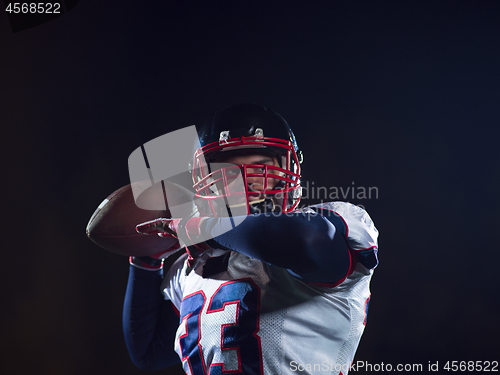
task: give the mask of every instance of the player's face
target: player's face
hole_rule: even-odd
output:
[[[279,164],[276,156],[265,152],[257,152],[253,150],[251,151],[245,151],[231,152],[226,155],[221,155],[212,161],[218,163],[227,163],[239,165],[249,165],[258,164],[279,167]],[[248,177],[247,181],[249,190],[264,190],[264,178],[255,176],[251,177]],[[279,180],[273,178],[268,178],[267,185],[267,190],[273,190]],[[247,173],[262,173],[264,172],[262,167],[247,167]],[[256,195],[250,195],[248,200],[253,201],[260,199],[260,197]]]

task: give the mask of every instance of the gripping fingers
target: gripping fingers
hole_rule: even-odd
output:
[[[169,227],[173,219],[159,218],[139,224],[135,227],[137,232],[143,234],[156,234],[162,237],[170,237],[172,236],[177,237],[176,233]]]

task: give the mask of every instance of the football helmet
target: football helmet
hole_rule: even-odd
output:
[[[286,121],[278,114],[262,106],[251,104],[239,104],[222,109],[210,117],[198,130],[198,134],[201,147],[195,149],[192,168],[193,186],[199,211],[207,216],[231,216],[275,212],[290,212],[298,206],[301,197],[300,174],[300,164],[303,160],[294,135]],[[224,162],[232,155],[250,155],[252,154],[265,154],[275,159],[274,165],[262,164],[246,164],[238,165]],[[258,179],[259,184],[253,183]]]

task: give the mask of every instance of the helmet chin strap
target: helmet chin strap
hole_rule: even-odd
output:
[[[275,199],[271,196],[268,195],[263,198],[249,202],[248,201],[249,213],[252,214],[258,214],[263,213],[276,212],[280,211],[280,206],[275,203]],[[238,207],[242,207],[247,205],[247,203],[241,203],[237,204],[233,204],[228,206],[230,210]]]
[[[255,201],[249,202],[249,210],[251,214],[267,213],[272,212],[276,212],[280,210],[280,206],[275,203],[274,197],[268,195],[263,198]]]

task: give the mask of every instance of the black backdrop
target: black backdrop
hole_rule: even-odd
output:
[[[373,188],[371,197],[345,198],[368,209],[380,232],[380,265],[373,278],[369,322],[355,359],[373,364],[422,364],[426,369],[429,362],[498,360],[498,281],[499,247],[494,237],[499,225],[499,175],[498,128],[500,117],[500,3],[496,1],[369,1],[346,2],[110,1],[81,1],[62,17],[20,32],[13,32],[4,11],[0,17],[0,121],[2,125],[2,254],[1,373],[74,374],[141,374],[129,361],[121,331],[121,307],[128,271],[127,259],[100,249],[85,237],[85,226],[95,208],[109,193],[128,182],[127,158],[134,149],[157,136],[201,121],[217,109],[237,102],[256,102],[282,113],[291,125],[304,152],[304,181],[318,188]],[[318,190],[303,203],[316,203]]]

